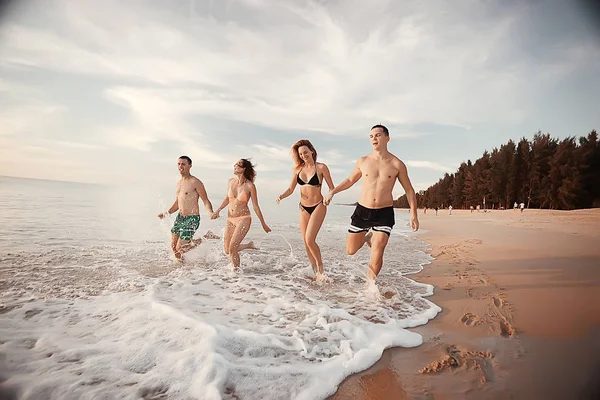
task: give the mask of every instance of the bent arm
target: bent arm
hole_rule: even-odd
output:
[[[167,211],[168,214],[171,214],[178,210],[178,199],[175,199],[174,203],[172,205]]]
[[[177,197],[173,204],[167,211],[159,213],[158,216],[158,218],[162,219],[168,216],[178,210],[178,200]]]
[[[295,171],[294,171],[289,187],[282,194],[278,196],[278,200],[281,200],[291,195],[294,191],[297,184],[297,180]]]

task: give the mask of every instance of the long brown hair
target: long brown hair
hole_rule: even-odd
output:
[[[248,181],[253,182],[256,176],[255,165],[253,165],[249,159],[241,159],[240,158],[241,166],[244,170],[243,174],[244,178]]]
[[[305,146],[311,151],[313,159],[316,165],[317,159],[317,151],[309,140],[305,139],[301,139],[294,143],[291,149],[291,154],[295,165],[295,169],[300,167],[305,163],[299,156],[298,151],[300,147]]]

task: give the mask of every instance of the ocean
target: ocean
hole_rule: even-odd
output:
[[[369,254],[366,246],[353,256],[345,254],[346,233],[353,207],[332,204],[316,242],[321,246],[328,283],[314,283],[298,227],[298,192],[279,205],[261,198],[261,207],[272,232],[265,235],[256,216],[248,236],[260,249],[241,252],[242,272],[233,272],[219,240],[208,240],[188,254],[184,265],[175,262],[170,249],[170,230],[175,215],[160,221],[156,215],[172,204],[173,188],[131,188],[0,177],[0,398],[43,399],[323,399],[333,394],[344,377],[371,367],[388,347],[414,347],[422,344],[422,337],[409,328],[428,323],[441,309],[427,299],[434,289],[409,278],[432,261],[424,242],[408,228],[408,212],[396,210],[396,223],[385,254],[383,267],[375,285],[365,283]],[[212,222],[203,209],[197,238],[209,230],[222,236],[226,213]],[[215,209],[223,198],[209,194]]]

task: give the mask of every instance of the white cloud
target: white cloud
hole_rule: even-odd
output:
[[[289,148],[281,147],[283,146],[271,145],[255,144],[251,147],[259,151],[262,156],[266,156],[273,159],[281,161],[291,161],[290,150]]]
[[[451,167],[445,166],[435,162],[429,161],[419,161],[409,160],[404,162],[407,166],[415,168],[424,168],[433,170],[446,173],[446,172],[450,173],[455,171],[457,169]]]
[[[356,1],[230,0],[226,2],[191,0],[187,3],[152,0],[123,2],[107,1],[101,6],[90,0],[37,0],[26,3],[0,27],[0,70],[15,73],[0,80],[0,92],[7,101],[0,109],[0,136],[29,137],[31,145],[49,149],[75,148],[87,155],[101,150],[141,152],[140,171],[156,168],[156,159],[164,157],[159,145],[194,156],[194,164],[215,172],[215,181],[226,176],[236,158],[246,157],[250,147],[260,171],[288,173],[292,163],[288,148],[266,139],[266,133],[258,133],[253,146],[241,148],[230,142],[225,149],[213,140],[214,133],[203,131],[197,121],[207,116],[225,125],[232,120],[288,136],[303,132],[334,135],[318,147],[319,159],[341,176],[349,173],[357,157],[346,137],[362,135],[376,122],[393,126],[393,138],[418,138],[427,134],[413,127],[421,124],[466,129],[484,124],[493,126],[524,122],[538,106],[545,91],[585,65],[598,64],[597,45],[585,40],[544,53],[543,66],[521,47],[520,34],[529,26],[530,6],[518,4],[502,7],[485,1],[459,0],[450,5],[440,0],[424,3],[386,0]],[[41,79],[39,73],[50,71],[78,90],[83,104],[88,97],[124,112],[113,120],[84,122],[58,95],[49,95],[50,78]],[[454,168],[427,161],[408,161],[410,167],[450,173]],[[130,164],[114,164],[115,171]],[[19,142],[9,142],[18,149]]]
[[[478,24],[455,25],[441,14],[433,14],[426,8],[408,3],[399,10],[392,2],[380,1],[375,4],[354,1],[354,9],[346,5],[310,2],[299,5],[295,2],[246,1],[229,8],[244,7],[247,14],[224,13],[217,18],[209,14],[199,15],[201,2],[194,2],[197,17],[193,19],[185,13],[165,12],[166,2],[127,3],[105,2],[103,12],[92,2],[72,2],[56,1],[55,21],[63,24],[61,31],[10,24],[1,30],[4,39],[3,64],[26,61],[31,65],[84,74],[111,76],[120,79],[130,77],[167,86],[161,89],[147,90],[119,87],[112,94],[131,101],[131,96],[144,94],[143,99],[137,98],[139,117],[159,126],[171,123],[181,110],[216,115],[280,129],[315,130],[337,134],[379,121],[391,124],[412,124],[426,121],[444,125],[467,125],[484,120],[520,120],[527,112],[523,83],[537,77],[517,65],[508,72],[487,68],[486,60],[496,47],[500,46],[514,27],[516,15],[502,13],[482,31]],[[124,145],[146,150],[152,139],[142,140],[136,136],[153,136],[143,131],[123,140]],[[482,5],[464,1],[456,7],[475,16]],[[208,85],[213,91],[192,88],[176,89],[172,87],[190,84]],[[368,31],[354,24],[364,20],[365,16],[371,17]],[[443,11],[447,7],[441,2],[430,5]],[[161,119],[154,115],[159,104],[161,117],[174,117]],[[260,24],[249,24],[245,18],[259,20]]]

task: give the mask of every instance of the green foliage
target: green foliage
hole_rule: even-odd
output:
[[[481,157],[473,163],[469,160],[461,164],[456,172],[452,174],[447,173],[435,184],[424,191],[417,193],[417,206],[430,208],[452,206],[456,209],[480,205],[483,209],[483,199],[486,198],[486,208],[511,208],[514,202],[524,202],[528,208],[572,209],[581,208],[600,207],[600,144],[597,133],[594,129],[585,137],[568,137],[561,141],[541,132],[537,132],[530,141],[523,137],[516,145],[513,140],[489,152],[485,151]],[[405,195],[397,200],[396,204],[409,207]]]

